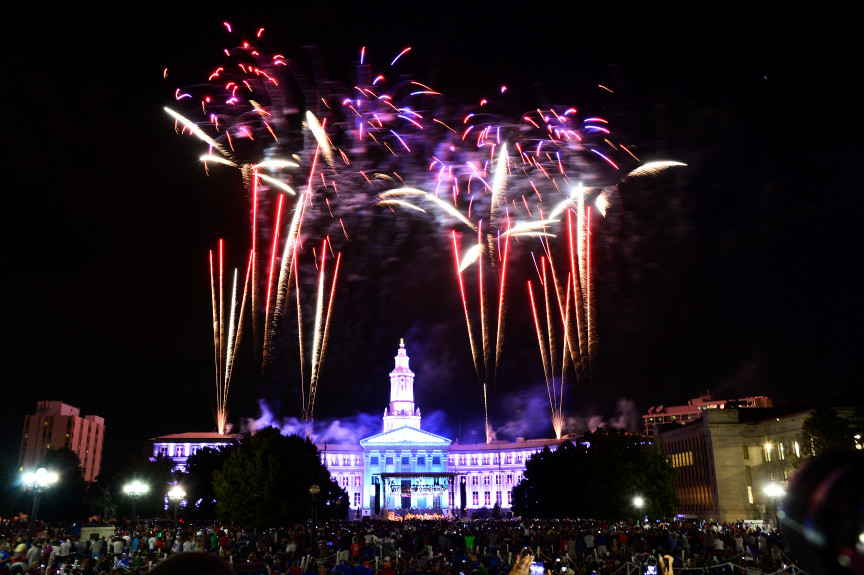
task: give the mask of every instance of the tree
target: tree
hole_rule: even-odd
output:
[[[25,494],[20,485],[20,473],[15,462],[4,453],[0,453],[0,517],[8,518],[13,516],[20,511],[24,511],[29,512],[29,503],[24,503],[25,500],[33,501],[25,497]]]
[[[270,427],[260,430],[232,449],[222,468],[214,474],[214,488],[217,500],[217,516],[222,521],[254,526],[269,526],[301,521],[311,517],[312,507],[309,489],[313,484],[319,486],[318,517],[322,520],[347,517],[348,505],[347,493],[332,480],[326,467],[322,464],[318,450],[310,440],[295,435],[283,436],[278,429]]]
[[[204,520],[216,518],[216,492],[214,488],[214,476],[216,472],[221,470],[227,460],[233,445],[228,445],[218,448],[202,448],[188,458],[183,482],[189,504],[187,508],[187,513],[191,518]]]
[[[85,514],[86,507],[84,502],[87,490],[87,483],[84,479],[79,456],[69,448],[63,447],[46,451],[43,462],[40,466],[58,474],[58,481],[43,492],[38,513],[38,519],[59,519],[73,521],[77,520]]]
[[[582,437],[576,444],[566,440],[554,452],[547,448],[531,457],[526,463],[525,478],[513,490],[513,510],[517,515],[540,519],[584,517],[616,520],[634,516],[633,498],[639,494],[645,502],[644,512],[650,516],[661,517],[671,515],[679,502],[674,487],[675,471],[660,450],[644,437],[629,435],[622,431],[600,429]]]
[[[852,422],[848,419],[841,417],[835,409],[830,407],[819,407],[802,423],[802,437],[803,443],[812,455],[842,451],[855,450],[855,442]]]
[[[164,499],[169,484],[175,482],[174,462],[170,457],[160,455],[154,461],[142,456],[127,456],[102,469],[95,482],[90,487],[88,500],[91,512],[101,516],[105,509],[105,494],[109,493],[113,502],[118,504],[117,513],[122,517],[131,518],[134,506],[138,516],[150,517],[163,511]],[[124,486],[134,480],[140,481],[148,486],[148,492],[140,496],[135,504],[124,492]]]

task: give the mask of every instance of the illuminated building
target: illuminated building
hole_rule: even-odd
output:
[[[646,436],[652,437],[661,427],[669,425],[682,425],[700,418],[703,412],[707,410],[733,408],[772,408],[772,401],[764,396],[749,397],[732,400],[714,400],[708,392],[706,394],[688,401],[687,405],[669,406],[652,406],[647,414],[643,415],[644,432]]]
[[[229,444],[239,443],[242,438],[240,434],[229,434],[221,435],[216,432],[186,432],[188,433],[171,434],[149,439],[147,443],[145,456],[149,457],[151,461],[155,461],[158,456],[169,457],[175,461],[175,469],[185,473],[187,458],[204,448],[218,449]]]
[[[390,374],[390,402],[383,415],[383,429],[381,433],[362,439],[358,445],[319,445],[322,461],[328,468],[334,481],[346,490],[355,515],[373,515],[377,512],[388,515],[458,515],[464,509],[469,515],[483,508],[491,510],[498,504],[503,516],[507,516],[512,505],[512,489],[523,479],[527,458],[545,448],[556,449],[562,440],[548,439],[505,441],[479,444],[454,444],[451,439],[422,430],[420,409],[415,406],[413,392],[414,374],[410,369],[404,343],[400,343],[393,370]]]
[[[782,408],[741,409],[729,408],[704,410],[701,417],[685,425],[671,426],[658,432],[658,442],[676,470],[675,488],[680,500],[678,514],[727,522],[746,520],[776,520],[778,493],[782,493],[796,461],[812,456],[802,437],[802,425],[819,405],[831,405],[844,418],[852,415],[854,401],[836,397],[813,400]]]
[[[47,450],[67,448],[78,455],[84,480],[89,482],[95,480],[100,471],[105,430],[104,418],[93,415],[81,416],[79,408],[68,405],[60,401],[38,401],[35,415],[25,415],[19,458],[19,470],[24,471],[38,468],[43,464]]]

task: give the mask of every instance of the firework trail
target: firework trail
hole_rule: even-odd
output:
[[[620,185],[635,178],[655,176],[667,169],[686,164],[670,161],[645,163],[630,172],[613,187],[593,189],[579,185],[572,190],[571,196],[554,208],[550,215],[555,222],[561,214],[565,214],[567,242],[564,259],[568,265],[556,266],[554,262],[557,256],[548,241],[544,246],[545,252],[540,261],[538,276],[544,297],[545,318],[538,314],[533,284],[528,281],[528,294],[549,396],[552,424],[557,438],[562,437],[564,420],[563,394],[569,368],[577,381],[589,381],[591,377],[591,365],[597,353],[597,337],[595,323],[591,253],[591,223],[594,210],[605,216],[612,196]],[[555,371],[560,362],[560,371]]]
[[[227,327],[225,316],[224,250],[223,241],[220,239],[218,258],[218,292],[216,288],[216,273],[214,269],[213,250],[209,254],[215,361],[216,389],[216,402],[215,415],[217,431],[221,436],[229,432],[227,401],[237,348],[242,338],[242,319],[244,314],[249,282],[249,273],[251,269],[251,257],[247,270],[239,312],[237,310],[237,269],[235,269],[230,295],[231,299],[228,311]]]

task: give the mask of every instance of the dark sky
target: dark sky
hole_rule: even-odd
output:
[[[20,20],[5,57],[7,184],[6,226],[8,335],[2,416],[4,453],[16,458],[24,416],[42,399],[61,400],[106,419],[110,453],[139,453],[143,440],[160,434],[212,429],[215,400],[208,253],[225,237],[232,266],[244,266],[250,206],[239,175],[226,169],[206,175],[197,159],[205,146],[191,138],[177,136],[163,106],[172,106],[181,78],[205,82],[208,72],[223,62],[221,49],[264,26],[267,49],[300,59],[316,54],[317,74],[348,85],[362,46],[383,72],[402,49],[411,46],[400,71],[439,90],[452,102],[476,102],[510,86],[508,107],[516,116],[542,105],[576,106],[582,114],[609,117],[617,141],[634,145],[643,160],[678,160],[688,167],[622,186],[611,214],[596,227],[595,288],[599,345],[591,380],[564,389],[570,432],[601,422],[633,423],[651,405],[681,403],[708,390],[717,397],[766,395],[780,402],[862,387],[860,253],[862,127],[852,37],[841,15],[727,13],[706,15],[544,5],[508,9],[503,3],[403,5],[324,2],[259,5],[216,3],[186,8],[162,3],[95,10],[68,6]],[[399,339],[404,337],[417,379],[415,393],[427,429],[467,440],[482,436],[483,397],[474,371],[446,235],[422,217],[364,207],[352,241],[343,243],[343,266],[315,408],[318,419],[334,434],[361,425],[377,433]],[[531,273],[530,254],[518,255],[498,376],[489,394],[489,415],[502,435],[549,435],[549,406],[524,286]],[[232,423],[259,418],[262,401],[277,422],[300,416],[296,343],[287,335],[278,343],[272,372],[263,380],[246,359],[239,359],[228,402]]]

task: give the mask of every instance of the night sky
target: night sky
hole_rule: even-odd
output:
[[[595,284],[599,345],[591,380],[564,389],[567,432],[580,432],[603,422],[633,427],[651,405],[682,403],[707,391],[719,399],[765,394],[778,403],[862,387],[861,186],[862,128],[854,40],[842,15],[737,13],[704,14],[542,4],[513,8],[497,3],[405,5],[324,2],[247,5],[215,3],[185,8],[163,3],[93,10],[69,5],[13,22],[5,60],[6,223],[7,333],[2,452],[16,459],[23,421],[40,400],[60,400],[106,418],[106,460],[118,453],[140,453],[143,441],[156,435],[213,429],[214,379],[208,254],[225,237],[233,267],[245,265],[249,205],[239,175],[226,169],[206,174],[197,158],[205,149],[197,139],[178,136],[162,107],[172,105],[181,78],[205,78],[223,60],[221,50],[265,27],[262,44],[293,59],[315,54],[322,74],[349,85],[362,46],[384,72],[392,58],[409,45],[401,70],[441,91],[448,100],[475,103],[509,86],[508,105],[515,115],[550,103],[609,118],[616,140],[636,146],[642,161],[677,160],[688,166],[620,187],[619,201],[596,229]],[[421,216],[369,207],[369,229],[344,247],[342,272],[315,409],[330,441],[378,432],[399,339],[405,338],[425,429],[467,441],[482,439],[483,397],[474,371],[447,236]],[[488,403],[493,425],[504,438],[550,436],[549,405],[525,290],[531,257],[522,251],[515,269],[501,364]],[[249,420],[289,422],[300,414],[296,343],[281,339],[272,373],[262,380],[245,359],[239,360],[228,403],[235,430],[247,429]]]

